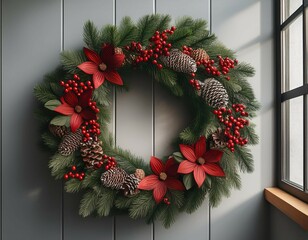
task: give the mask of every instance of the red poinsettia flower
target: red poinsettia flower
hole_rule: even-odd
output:
[[[220,167],[218,162],[222,159],[223,152],[218,150],[212,150],[206,151],[206,140],[203,135],[197,142],[197,143],[192,146],[180,144],[180,150],[186,159],[179,164],[178,173],[188,174],[193,172],[195,181],[200,188],[205,180],[207,174],[214,176],[225,176],[225,174],[221,167]]]
[[[153,196],[156,202],[157,203],[161,202],[165,195],[168,189],[177,190],[185,190],[183,183],[177,179],[177,173],[178,165],[173,158],[168,158],[165,165],[161,160],[157,158],[152,156],[150,161],[150,165],[152,170],[154,174],[150,175],[146,177],[139,183],[138,188],[144,190],[153,190]]]
[[[105,78],[109,81],[115,84],[119,85],[123,85],[123,82],[119,74],[114,70],[120,67],[123,63],[125,56],[124,54],[115,54],[114,47],[111,45],[106,45],[102,47],[102,52],[100,57],[96,52],[84,47],[83,50],[86,56],[89,61],[82,63],[77,67],[87,74],[93,74],[93,79],[94,87],[97,88],[104,82]]]
[[[80,96],[78,96],[72,91],[65,93],[65,94],[61,99],[61,103],[63,103],[53,110],[64,115],[71,116],[70,123],[71,128],[72,132],[75,132],[85,120],[89,120],[96,119],[96,114],[94,110],[89,106],[90,100],[92,96],[92,90],[88,90],[83,92]]]

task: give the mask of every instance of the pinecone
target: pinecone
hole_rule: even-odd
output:
[[[80,149],[81,155],[85,164],[86,164],[86,167],[90,169],[94,168],[102,161],[103,155],[102,143],[101,141],[97,141],[91,140],[84,143],[84,142],[81,143],[81,147]]]
[[[125,181],[125,180],[129,175],[123,169],[116,167],[114,167],[105,172],[101,175],[101,181],[104,186],[107,187],[118,190],[123,188],[122,187],[122,186]]]
[[[61,138],[66,134],[68,130],[66,126],[59,126],[51,124],[49,124],[49,128],[48,126],[50,132],[55,136]]]
[[[212,132],[213,144],[213,148],[214,148],[218,149],[223,148],[227,146],[227,139],[225,135],[223,130],[220,128],[218,128],[213,134]]]
[[[192,73],[197,71],[197,66],[195,60],[188,55],[184,53],[177,49],[171,49],[170,54],[169,56],[161,56],[160,59],[164,66],[168,67],[174,70],[174,71],[186,73]]]
[[[199,81],[200,86],[200,90],[198,91],[198,95],[205,100],[208,105],[214,108],[219,108],[227,106],[229,99],[227,92],[223,86],[220,82],[212,78],[210,79],[206,79],[204,83],[200,82]]]
[[[143,170],[141,169],[136,169],[136,172],[133,174],[128,175],[128,176],[125,180],[121,188],[123,191],[125,196],[131,196],[135,195],[140,192],[139,191],[137,187],[140,182],[145,176],[145,174]]]
[[[208,61],[209,60],[209,56],[204,49],[200,48],[198,49],[192,50],[191,53],[191,57],[197,62],[201,62],[199,61],[204,60]]]
[[[70,155],[71,154],[79,148],[82,140],[82,133],[80,129],[79,129],[75,132],[69,132],[64,135],[62,141],[59,146],[58,151],[61,155],[66,156]]]

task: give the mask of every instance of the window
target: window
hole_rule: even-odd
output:
[[[308,15],[308,0],[281,0],[277,2],[276,26],[277,62],[277,129],[277,152],[279,164],[279,187],[292,194],[304,201],[308,203],[308,85],[307,72],[308,68],[307,63]]]

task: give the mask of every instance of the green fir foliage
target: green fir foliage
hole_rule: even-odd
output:
[[[168,190],[166,196],[172,204],[168,205],[163,202],[157,204],[154,200],[152,191],[141,191],[134,196],[126,197],[119,191],[103,187],[100,180],[101,174],[105,171],[104,167],[97,169],[86,169],[79,151],[67,156],[63,156],[57,152],[61,139],[57,138],[50,133],[47,128],[50,121],[59,125],[69,124],[70,116],[60,115],[52,110],[60,104],[59,100],[63,93],[63,87],[58,83],[62,80],[72,79],[73,74],[79,74],[81,81],[88,81],[92,77],[78,69],[78,65],[88,60],[82,51],[65,51],[61,53],[61,59],[62,67],[45,76],[43,82],[36,85],[33,92],[40,104],[35,114],[42,124],[42,141],[54,155],[49,162],[51,173],[56,179],[62,179],[64,174],[69,173],[73,164],[85,172],[85,180],[70,179],[65,182],[64,190],[70,193],[83,192],[79,213],[84,217],[94,214],[105,216],[122,211],[127,213],[133,219],[145,218],[148,223],[158,220],[162,222],[165,227],[169,227],[175,220],[177,214],[181,211],[191,213],[197,210],[202,204],[206,197],[208,197],[210,206],[214,207],[218,205],[222,198],[229,195],[232,188],[239,189],[241,185],[239,171],[246,172],[253,172],[253,157],[248,147],[236,146],[234,153],[225,148],[220,164],[225,173],[225,177],[215,177],[208,175],[203,185],[198,189],[193,174],[183,175],[180,178],[186,187],[186,191],[173,191]],[[212,112],[214,109],[208,106],[196,93],[189,83],[190,75],[176,72],[166,67],[159,71],[152,63],[143,63],[136,66],[126,64],[118,70],[121,75],[129,73],[136,68],[149,74],[150,78],[167,88],[175,97],[180,97],[189,105],[191,120],[186,128],[180,132],[176,143],[193,144],[204,134],[207,138],[209,148],[212,134],[219,127],[224,127]],[[170,28],[171,19],[169,15],[146,15],[135,24],[130,17],[124,17],[118,26],[107,25],[99,29],[90,21],[85,22],[83,38],[85,46],[99,53],[104,42],[123,49],[125,54],[130,53],[123,48],[133,42],[140,42],[143,47],[148,46],[155,31],[162,31]],[[143,169],[147,175],[152,174],[149,164],[139,157],[115,145],[113,137],[109,130],[111,111],[110,97],[114,85],[106,81],[100,87],[93,92],[93,98],[100,110],[98,114],[100,127],[102,133],[99,137],[103,144],[104,154],[115,157],[119,167],[123,168],[127,173],[134,173],[136,169]],[[227,48],[217,40],[216,36],[208,31],[206,21],[199,19],[195,20],[189,17],[184,17],[176,22],[174,34],[169,36],[168,42],[172,43],[172,47],[180,49],[185,45],[194,49],[201,48],[205,50],[212,59],[217,59],[217,55],[224,57],[235,58],[235,52]],[[229,71],[230,81],[225,81],[225,76],[214,77],[221,82],[228,93],[230,101],[229,106],[240,103],[246,105],[250,118],[254,117],[260,106],[247,79],[254,75],[254,68],[248,64],[241,62]],[[240,130],[241,135],[248,139],[248,144],[254,145],[258,143],[258,137],[255,131],[255,125],[252,123]],[[200,66],[196,75],[196,79],[202,80],[214,76],[204,73],[204,67]],[[176,149],[173,156],[179,164],[186,158]],[[118,91],[124,89],[128,86],[121,87],[116,86]]]

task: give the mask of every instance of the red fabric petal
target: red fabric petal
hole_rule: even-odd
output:
[[[101,58],[102,62],[106,64],[108,67],[108,63],[110,62],[110,59],[112,59],[115,52],[114,51],[114,46],[109,44],[108,44],[103,47],[102,46],[102,51]]]
[[[83,50],[85,54],[88,59],[89,60],[93,62],[97,65],[98,65],[102,62],[98,54],[92,50],[89,49],[84,47]]]
[[[99,71],[98,66],[98,65],[93,62],[89,61],[85,62],[77,66],[80,69],[84,72],[88,74],[93,74]]]
[[[161,174],[160,173],[165,171],[165,167],[161,160],[153,156],[152,156],[150,160],[150,166],[154,174],[155,173],[157,175]]]
[[[115,71],[105,71],[104,74],[107,80],[115,84],[119,85],[123,85],[123,82],[121,76]]]
[[[72,132],[76,132],[76,131],[80,126],[83,122],[83,120],[81,116],[79,114],[75,113],[73,114],[72,115],[70,121],[71,130]]]
[[[223,170],[218,164],[212,163],[205,163],[202,167],[207,174],[214,176],[218,176],[222,177],[226,175],[225,174]]]
[[[201,157],[205,153],[206,149],[206,140],[204,136],[201,136],[195,145],[195,154],[197,159]]]
[[[75,93],[71,91],[69,92],[64,94],[64,98],[63,96],[65,102],[69,104],[70,106],[75,107],[78,103],[78,99]]]
[[[172,158],[169,158],[166,163],[165,168],[165,172],[169,178],[169,176],[171,177],[175,177],[179,174],[177,174],[178,166],[179,166],[177,162]]]
[[[215,163],[220,161],[222,157],[223,153],[222,151],[216,150],[210,150],[206,152],[203,157],[204,157],[206,163]]]
[[[123,54],[116,54],[114,55],[109,59],[108,60],[107,64],[106,62],[107,68],[112,69],[120,68],[122,65],[124,61],[125,57],[125,55]]]
[[[206,175],[204,169],[201,167],[203,166],[197,165],[194,170],[194,178],[199,188],[201,187],[206,177]]]
[[[79,98],[79,100],[78,105],[79,105],[83,108],[87,107],[88,105],[89,107],[89,100],[91,99],[93,91],[92,90],[88,90],[84,92],[83,92]]]
[[[164,182],[158,182],[160,183],[156,184],[153,192],[153,195],[156,202],[157,203],[161,202],[165,195],[167,191],[167,188]]]
[[[178,169],[178,173],[187,174],[192,172],[197,164],[191,162],[187,160],[185,160],[181,162]]]
[[[86,108],[82,110],[80,114],[83,119],[88,120],[95,120],[97,119],[97,115],[96,114],[93,110],[89,108]]]
[[[192,162],[196,162],[197,159],[195,154],[193,150],[190,146],[182,144],[179,145],[180,149],[180,150],[186,159]]]
[[[75,112],[74,109],[75,108],[73,108],[69,105],[66,103],[64,103],[60,105],[53,110],[64,115],[71,115]]]
[[[183,184],[180,180],[172,178],[167,178],[165,181],[165,183],[168,189],[177,190],[181,191],[185,190],[185,188]]]
[[[150,190],[155,189],[153,188],[157,185],[156,184],[160,182],[160,179],[159,181],[158,176],[154,175],[150,175],[148,176],[147,176],[139,183],[138,188],[144,190]]]
[[[103,73],[99,71],[98,71],[94,73],[93,77],[93,81],[94,87],[95,89],[99,87],[101,85],[102,85],[105,79],[104,73]]]

